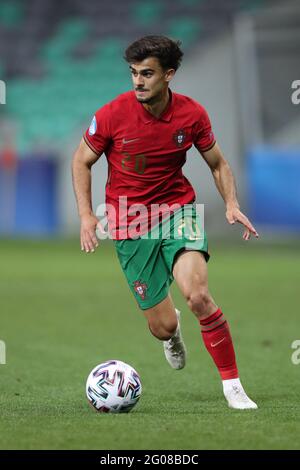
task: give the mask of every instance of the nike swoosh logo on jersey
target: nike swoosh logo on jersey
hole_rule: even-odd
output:
[[[219,341],[216,343],[211,343],[211,347],[215,347],[219,344],[225,340],[225,337],[223,338]]]
[[[138,138],[127,140],[124,138],[123,139],[123,144],[127,144],[137,140],[139,140],[139,138]]]

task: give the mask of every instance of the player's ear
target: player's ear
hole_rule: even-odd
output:
[[[168,69],[165,73],[165,79],[167,82],[172,81],[170,80],[174,77],[175,73],[175,70],[173,69]]]

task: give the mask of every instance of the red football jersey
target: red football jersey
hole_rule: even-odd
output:
[[[112,238],[117,239],[131,238],[130,229],[138,214],[141,227],[140,233],[147,233],[157,214],[157,206],[163,204],[182,206],[195,201],[195,193],[189,181],[182,173],[182,168],[186,160],[186,153],[194,144],[199,151],[206,151],[213,147],[215,140],[207,112],[200,104],[188,97],[170,91],[170,100],[167,108],[159,118],[154,117],[136,98],[134,91],[124,93],[98,110],[84,136],[85,142],[98,155],[105,153],[108,163],[108,177],[106,185],[106,202],[108,213],[109,228]],[[148,215],[138,208],[141,203],[148,209]]]

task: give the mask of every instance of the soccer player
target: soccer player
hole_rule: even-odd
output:
[[[224,395],[230,408],[239,409],[254,409],[258,406],[247,396],[240,381],[231,334],[224,314],[212,297],[208,288],[207,263],[209,258],[206,235],[202,226],[201,218],[195,208],[195,191],[182,172],[187,150],[195,146],[210,168],[217,188],[225,203],[227,221],[231,224],[238,222],[244,226],[243,238],[248,241],[251,236],[259,237],[256,230],[246,216],[241,212],[237,198],[233,174],[215,139],[207,112],[202,105],[188,97],[171,91],[169,85],[181,62],[183,54],[180,48],[180,43],[163,36],[146,36],[134,42],[126,49],[125,56],[132,74],[133,90],[122,94],[98,110],[72,158],[73,181],[81,224],[81,249],[87,253],[94,252],[97,246],[96,227],[100,228],[98,219],[93,213],[91,201],[91,167],[104,152],[108,162],[108,177],[106,185],[106,201],[110,234],[113,239],[120,263],[136,301],[146,317],[150,331],[155,337],[163,341],[165,356],[172,368],[179,369],[184,367],[186,359],[186,350],[180,330],[180,313],[174,306],[169,290],[171,282],[175,280],[185,299],[189,309],[193,312],[199,322],[203,341],[217,368],[221,377]],[[138,226],[133,222],[138,217]]]

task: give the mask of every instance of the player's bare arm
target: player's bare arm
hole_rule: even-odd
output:
[[[224,157],[218,144],[216,142],[212,149],[202,153],[202,155],[212,172],[216,186],[224,201],[226,206],[226,215],[227,221],[231,224],[238,222],[242,224],[245,228],[243,236],[243,240],[249,240],[252,233],[257,239],[258,233],[247,217],[240,211],[240,207],[237,199],[236,188],[234,177],[230,167],[228,163]]]
[[[83,139],[82,139],[77,149],[74,154],[72,162],[72,173],[74,190],[76,197],[79,215],[81,220],[80,238],[81,246],[81,250],[87,253],[96,251],[95,250],[98,246],[98,242],[96,236],[96,230],[97,226],[101,230],[100,224],[92,209],[91,192],[91,166],[98,160],[100,156],[93,152]]]

